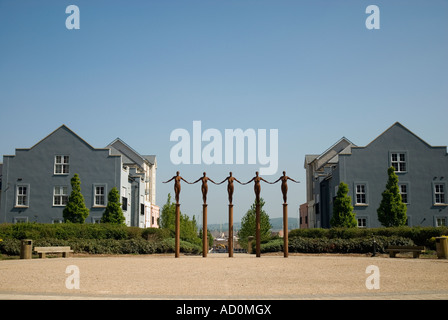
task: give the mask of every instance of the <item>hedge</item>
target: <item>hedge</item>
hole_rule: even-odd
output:
[[[373,252],[373,238],[363,238],[342,239],[336,238],[331,239],[327,238],[314,238],[294,237],[289,239],[288,246],[288,252],[313,253],[368,253]],[[386,248],[391,245],[414,245],[414,242],[408,238],[393,236],[389,237],[383,236],[377,236],[375,239],[377,247],[376,249],[378,253],[385,253]],[[276,239],[260,245],[260,250],[262,253],[283,251],[283,239]]]
[[[426,246],[431,248],[434,247],[434,242],[430,238],[439,237],[443,235],[448,235],[448,227],[406,227],[374,228],[340,228],[322,229],[318,228],[312,229],[295,229],[290,231],[289,238],[292,239],[296,237],[309,238],[341,239],[371,238],[388,237],[396,237],[407,238],[413,241],[415,245]]]
[[[0,227],[0,254],[13,255],[20,255],[20,239],[33,239],[33,246],[70,246],[75,253],[108,254],[140,254],[163,253],[174,253],[175,249],[175,241],[169,230],[156,228],[148,228],[128,227],[124,225],[102,224],[76,224],[72,223],[54,224],[26,223],[14,224],[10,224],[2,223]],[[184,253],[198,254],[202,252],[202,246],[196,245],[180,240],[180,251]]]
[[[48,238],[68,240],[69,239],[113,239],[120,240],[145,238],[146,239],[152,237],[160,239],[170,237],[169,231],[164,229],[154,228],[147,228],[129,227],[124,225],[104,224],[79,224],[71,223],[53,224],[31,223],[24,223],[12,224],[4,223],[0,225],[0,239],[31,239],[35,240]]]
[[[166,239],[159,241],[150,241],[143,239],[116,240],[114,239],[73,239],[69,240],[53,239],[47,238],[33,241],[33,246],[70,246],[75,253],[102,254],[142,254],[165,253],[175,253],[175,238]],[[19,255],[20,251],[21,241],[16,239],[7,239],[0,242],[0,253],[8,255]],[[180,241],[180,249],[182,253],[198,254],[202,252],[202,247],[190,243],[185,241]]]

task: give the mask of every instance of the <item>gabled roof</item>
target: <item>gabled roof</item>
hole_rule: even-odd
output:
[[[142,168],[143,161],[150,165],[154,165],[156,156],[152,155],[147,156],[145,155],[141,155],[131,147],[122,140],[119,137],[114,140],[106,147],[111,149],[111,154],[118,154],[122,155],[123,159],[123,163],[131,164],[136,164]]]
[[[329,163],[337,163],[338,161],[338,155],[341,153],[347,153],[351,147],[355,146],[351,141],[344,137],[340,139],[312,161],[317,161],[316,170],[318,170],[324,166]]]
[[[374,143],[381,137],[386,134],[391,130],[396,127],[400,127],[401,128],[413,136],[418,140],[428,147],[433,148],[446,148],[446,146],[433,146],[428,143],[415,134],[414,133],[399,122],[396,122],[379,135],[373,140],[370,143],[363,147],[359,146],[360,147],[356,146],[355,148],[366,148],[370,146],[370,145]]]

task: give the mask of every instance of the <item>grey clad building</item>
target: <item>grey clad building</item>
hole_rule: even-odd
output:
[[[316,227],[329,228],[333,210],[333,203],[340,182],[348,183],[349,191],[359,227],[381,227],[377,217],[377,211],[388,179],[387,169],[393,165],[399,180],[399,187],[403,202],[407,205],[408,226],[446,226],[448,221],[447,183],[448,179],[448,159],[446,146],[432,146],[413,133],[397,121],[384,132],[366,146],[361,147],[355,145],[345,137],[341,139],[320,155],[305,155],[307,203],[301,206],[301,217],[305,218],[310,228]]]
[[[157,227],[157,222],[159,211],[155,203],[155,173],[157,166],[155,156],[142,156],[118,138],[105,148],[94,148],[63,124],[57,129],[32,147],[27,149],[16,149],[15,155],[7,155],[3,156],[1,188],[0,222],[16,223],[23,222],[58,223],[63,221],[63,211],[71,191],[70,179],[77,173],[81,180],[81,190],[90,213],[86,220],[87,224],[99,222],[107,204],[107,195],[114,186],[118,189],[121,195],[121,202],[127,225],[143,227]]]

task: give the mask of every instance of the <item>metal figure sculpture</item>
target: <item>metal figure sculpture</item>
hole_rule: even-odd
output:
[[[283,175],[278,179],[274,182],[273,182],[269,184],[274,184],[281,180],[282,181],[281,185],[281,189],[283,197],[283,238],[284,242],[283,247],[284,257],[287,258],[289,254],[288,251],[288,225],[287,194],[288,188],[287,183],[288,179],[296,183],[300,183],[299,182],[287,176],[285,171],[283,171]]]
[[[288,203],[287,202],[287,193],[288,189],[287,180],[290,180],[296,183],[301,183],[287,176],[285,171],[283,171],[283,175],[274,182],[273,182],[269,184],[274,184],[281,180],[282,181],[281,185],[281,189],[283,197],[284,204]]]
[[[190,183],[184,179],[179,175],[179,171],[177,171],[175,176],[163,183],[167,183],[173,180],[175,181],[174,186],[175,197],[176,201],[175,224],[175,256],[177,259],[180,255],[180,207],[179,200],[181,188],[181,179],[185,182]]]
[[[229,172],[229,176],[219,183],[217,184],[219,185],[226,181],[228,181],[227,189],[229,202],[229,205],[233,204],[233,199],[234,185],[234,181],[236,181],[241,184],[242,184],[239,180],[232,176],[232,172]]]
[[[177,171],[176,174],[176,176],[174,176],[170,179],[167,181],[166,181],[162,183],[167,183],[173,180],[174,179],[175,181],[174,186],[174,190],[175,194],[176,204],[179,204],[179,199],[180,195],[181,187],[180,181],[182,180],[187,183],[190,183],[184,179],[179,175],[179,171]]]
[[[261,244],[260,223],[261,219],[260,214],[260,200],[261,186],[260,182],[263,181],[267,183],[270,183],[261,177],[260,177],[258,172],[257,170],[255,178],[254,176],[250,181],[242,184],[247,184],[253,181],[254,183],[254,190],[256,198],[256,236],[255,234],[256,240],[256,257],[260,257],[261,255]]]
[[[186,183],[193,184],[194,184],[200,181],[202,181],[202,185],[201,187],[203,200],[203,204],[206,204],[208,190],[208,186],[207,182],[210,181],[215,184],[218,184],[215,182],[210,178],[206,176],[206,172],[203,172],[203,176],[198,179],[194,182],[190,183],[188,182]]]

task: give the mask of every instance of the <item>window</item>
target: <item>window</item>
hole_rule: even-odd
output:
[[[406,164],[406,154],[404,153],[391,153],[391,166],[393,166],[395,168],[395,172],[405,172],[407,171]]]
[[[434,196],[435,204],[445,204],[445,193],[444,188],[445,190],[445,185],[443,184],[438,183],[434,184]]]
[[[68,199],[68,187],[66,186],[56,186],[54,187],[53,198],[53,205],[56,206],[63,206],[67,205]]]
[[[94,206],[105,206],[106,202],[105,201],[105,186],[103,185],[98,185],[94,186]]]
[[[366,185],[364,184],[356,184],[355,187],[356,187],[355,192],[356,190],[356,204],[367,204],[366,195]]]
[[[16,192],[16,206],[21,207],[28,207],[29,205],[29,186],[27,185],[17,185]]]
[[[56,155],[55,158],[55,162],[54,173],[57,174],[68,174],[69,172],[69,156],[60,155]]]
[[[28,221],[28,217],[14,217],[14,223],[27,223]]]
[[[436,226],[439,227],[443,226],[447,226],[447,218],[445,217],[439,217],[441,218],[436,218]]]
[[[358,223],[358,227],[361,228],[366,228],[367,226],[367,219],[365,218],[359,218],[357,219]]]
[[[409,203],[408,200],[408,185],[406,184],[400,184],[399,187],[399,191],[401,195],[402,201],[402,202],[406,204]]]

